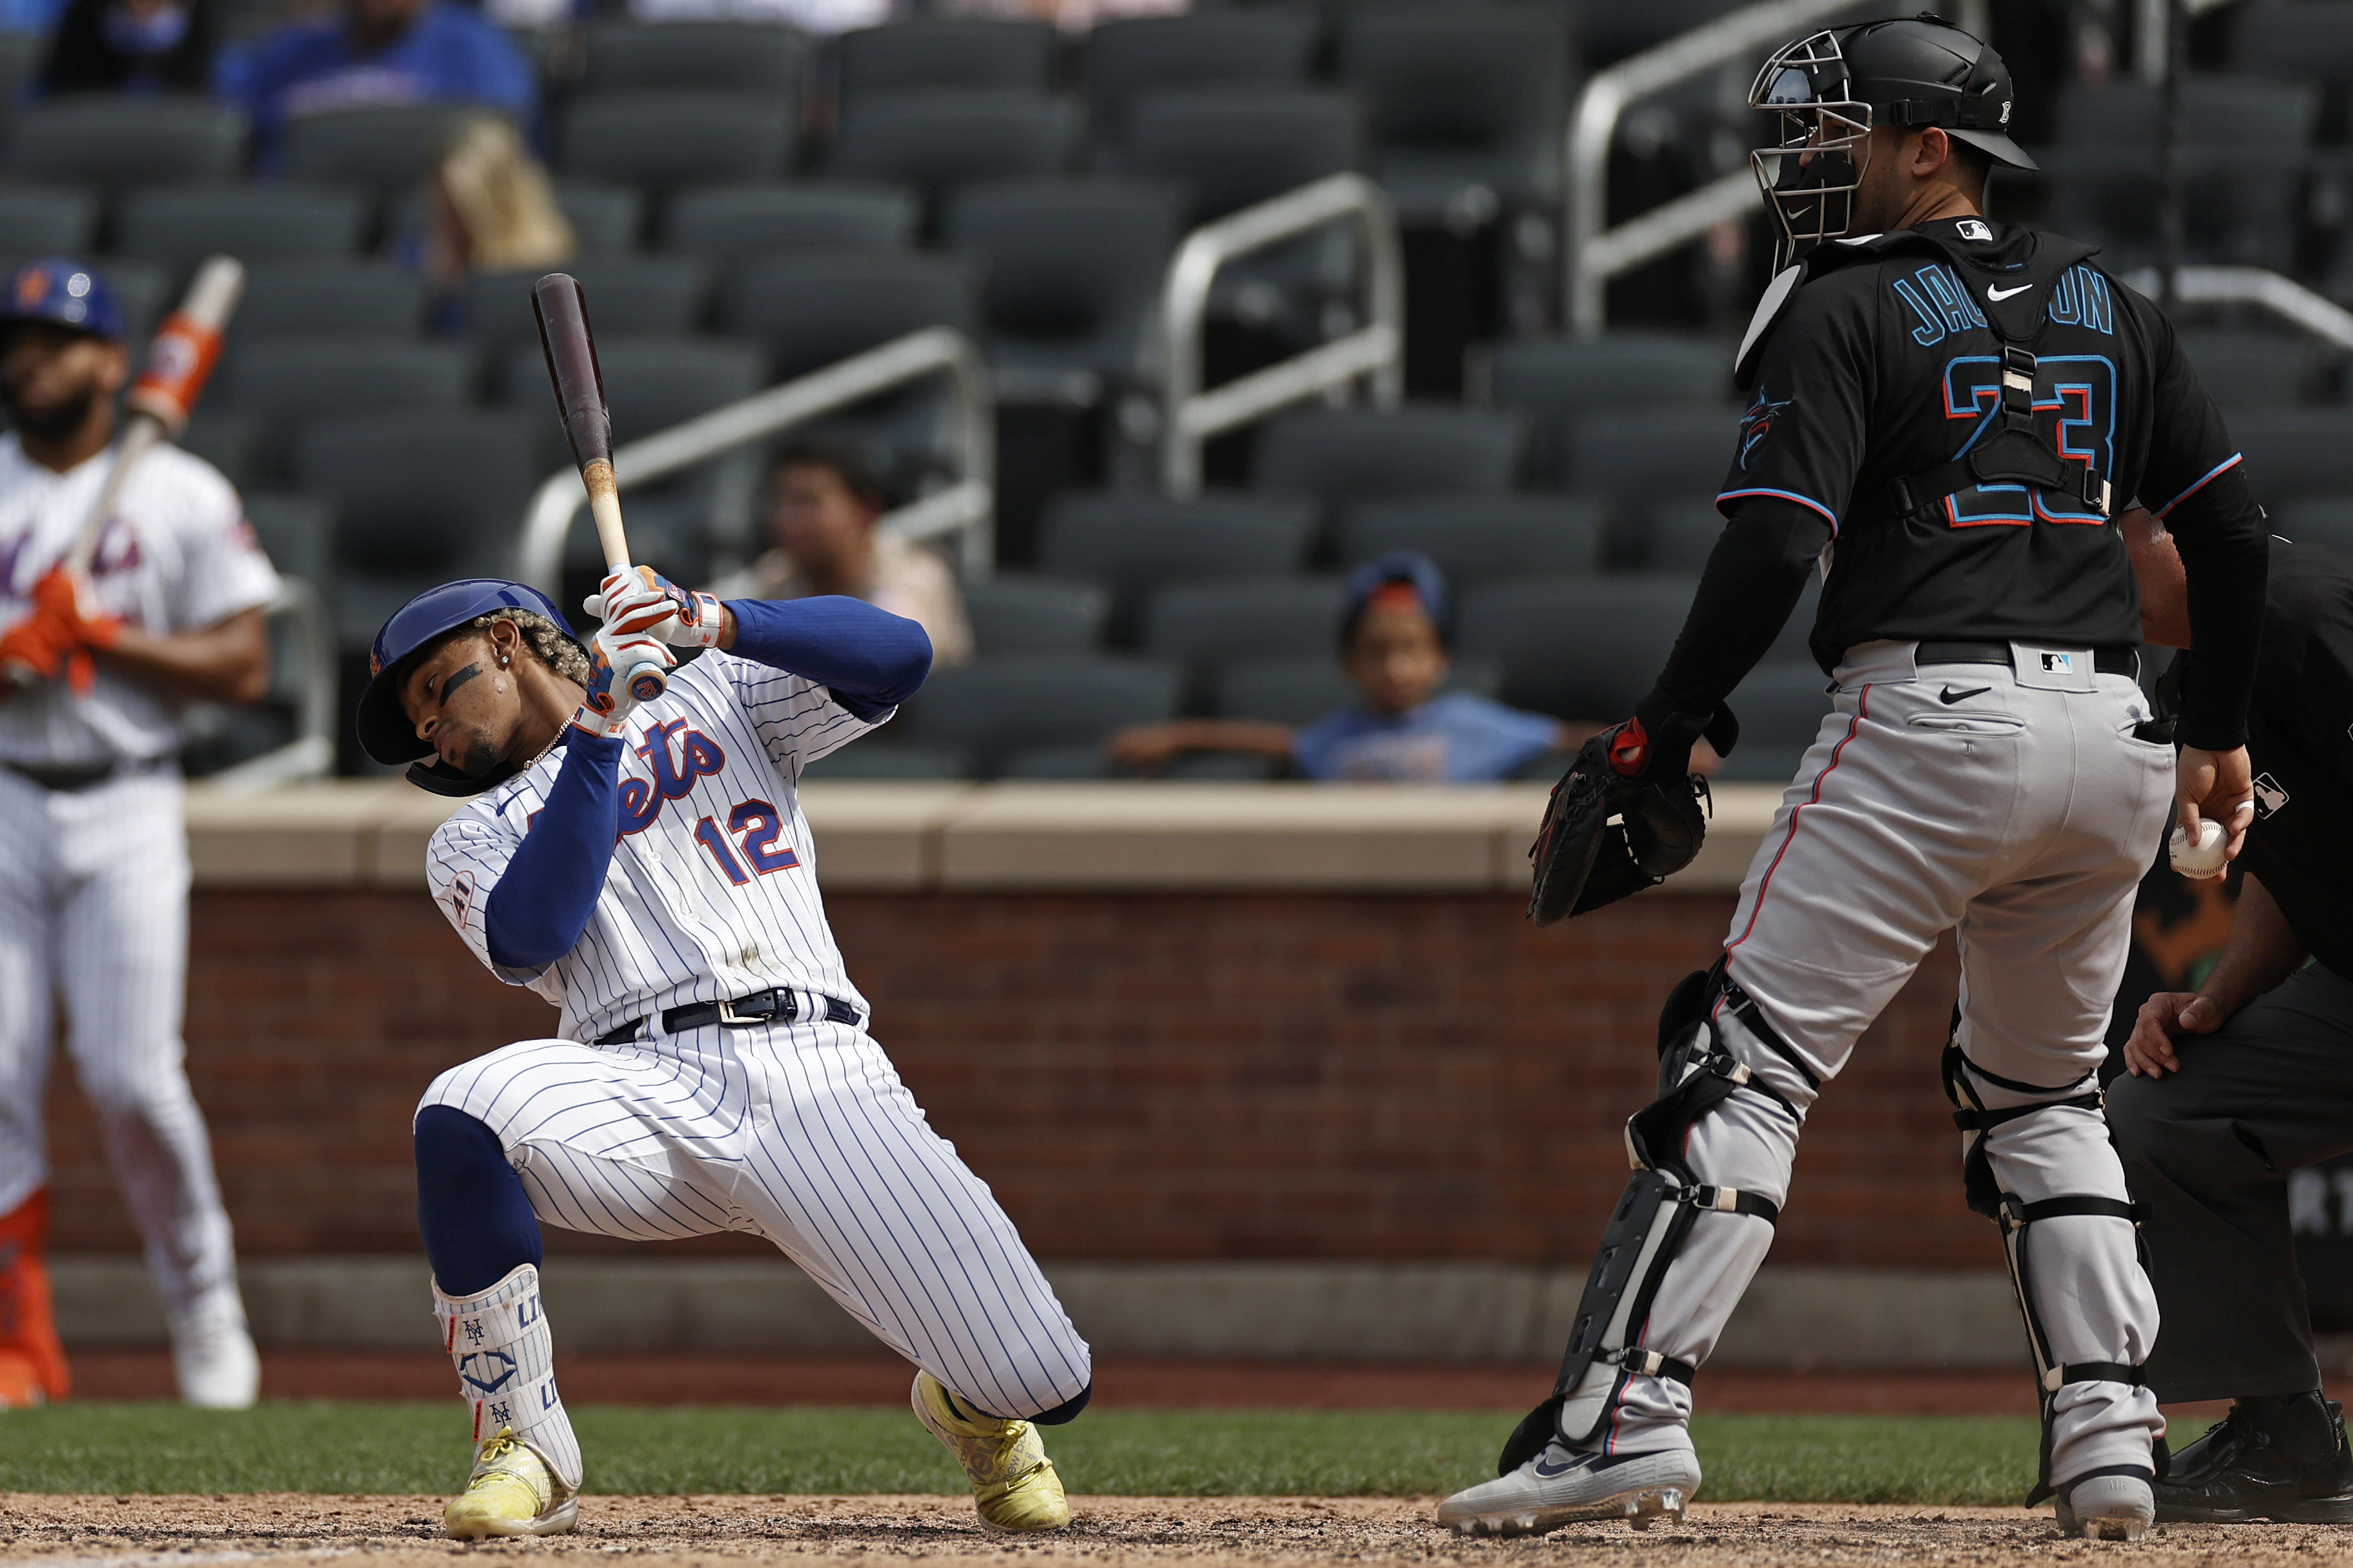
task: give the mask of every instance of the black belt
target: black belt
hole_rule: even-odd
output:
[[[729,1026],[749,1026],[794,1022],[801,1016],[804,993],[789,989],[776,988],[726,1001],[690,1004],[662,1011],[660,1020],[665,1034],[674,1035],[717,1024]],[[807,993],[810,1002],[823,1002],[823,1021],[857,1026],[863,1020],[857,1009],[836,999]],[[641,1016],[597,1037],[593,1043],[601,1046],[628,1043],[637,1039],[647,1019]]]
[[[2014,664],[2012,645],[2006,642],[1955,641],[1940,640],[1917,643],[1914,658],[1916,666],[1945,664],[1984,664],[2009,667]],[[2138,653],[2130,647],[2102,647],[2092,650],[2095,673],[2138,677]]]
[[[0,767],[53,793],[78,793],[122,776],[153,771],[163,764],[158,759],[119,759],[101,763],[73,766],[34,763],[0,760]]]

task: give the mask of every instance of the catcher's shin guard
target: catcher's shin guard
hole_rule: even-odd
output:
[[[1635,1343],[1668,1268],[1701,1214],[1720,1213],[1778,1221],[1778,1205],[1759,1194],[1701,1182],[1681,1157],[1685,1134],[1693,1124],[1740,1091],[1759,1095],[1796,1118],[1796,1109],[1725,1050],[1709,1016],[1718,997],[1741,1011],[1743,1023],[1781,1054],[1788,1055],[1755,1009],[1730,984],[1720,963],[1714,970],[1693,973],[1673,992],[1661,1017],[1659,1098],[1629,1119],[1625,1137],[1633,1173],[1609,1221],[1573,1325],[1555,1392],[1515,1427],[1499,1459],[1498,1474],[1509,1474],[1539,1453],[1556,1435],[1571,1445],[1587,1444],[1599,1433],[1633,1375],[1660,1376],[1690,1384],[1695,1367]]]
[[[2058,1218],[2089,1216],[2121,1219],[2134,1225],[2134,1254],[2145,1274],[2147,1258],[2135,1204],[2099,1194],[2063,1194],[2031,1201],[2002,1188],[1987,1145],[1989,1135],[2010,1123],[2060,1110],[2097,1110],[2103,1099],[2094,1073],[2055,1089],[2003,1079],[1969,1062],[1957,1044],[1958,1011],[1952,1037],[1942,1054],[1941,1078],[1963,1138],[1963,1180],[1969,1208],[1995,1221],[2000,1231],[2005,1260],[2024,1325],[2038,1390],[2042,1426],[2037,1484],[2025,1500],[2030,1508],[2053,1496],[2058,1489],[2052,1472],[2056,1401],[2068,1385],[2097,1382],[2143,1386],[2143,1368],[2139,1363],[2093,1359],[2065,1361],[2056,1353],[2038,1299],[2027,1241],[2036,1223]],[[2047,1095],[2051,1098],[2010,1107],[1989,1108],[1970,1080],[1972,1076],[2016,1093]],[[2164,1440],[2158,1436],[2153,1445],[2153,1472],[2162,1477],[2168,1462]]]
[[[57,1333],[45,1251],[49,1221],[50,1190],[44,1184],[0,1219],[0,1407],[23,1406],[64,1399],[70,1391],[70,1373]]]

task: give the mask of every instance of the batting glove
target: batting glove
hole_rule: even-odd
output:
[[[10,684],[20,685],[58,677],[73,656],[88,657],[71,623],[45,609],[38,608],[0,635],[0,669],[5,669]]]
[[[122,621],[99,608],[87,577],[58,564],[37,581],[31,592],[35,613],[0,637],[0,666],[13,683],[22,684],[35,679],[54,679],[62,671],[76,696],[88,696],[94,688],[95,668],[89,650],[111,647],[119,640]]]
[[[37,608],[49,612],[72,627],[78,641],[86,647],[109,648],[119,640],[122,620],[105,612],[99,605],[88,576],[60,564],[55,566],[33,585],[31,598]]]
[[[648,567],[640,566],[606,577],[598,592],[583,602],[586,611],[609,626],[652,636],[671,646],[702,648],[716,646],[724,622],[719,601],[709,594],[688,592]]]
[[[591,675],[582,704],[572,721],[574,726],[590,734],[618,738],[625,733],[625,719],[639,704],[626,678],[628,672],[650,662],[665,671],[675,667],[675,658],[661,641],[642,632],[626,632],[609,624],[590,640]]]

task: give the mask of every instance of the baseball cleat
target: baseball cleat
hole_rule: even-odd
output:
[[[171,1326],[175,1375],[184,1403],[198,1408],[244,1409],[256,1404],[259,1369],[258,1356],[238,1298],[233,1290],[214,1294],[198,1302]]]
[[[2154,1518],[2154,1499],[2150,1481],[2137,1475],[2098,1475],[2086,1478],[2061,1489],[2056,1505],[2056,1520],[2063,1536],[2135,1542],[2144,1538]]]
[[[981,1523],[990,1530],[1009,1532],[1033,1532],[1062,1528],[1071,1518],[1062,1486],[1034,1426],[1026,1420],[1004,1420],[968,1409],[929,1373],[919,1373],[911,1389],[911,1404],[920,1422],[953,1453],[969,1479]]]
[[[1539,1533],[1573,1521],[1625,1518],[1635,1530],[1646,1530],[1654,1518],[1664,1514],[1681,1524],[1688,1503],[1702,1483],[1696,1455],[1685,1448],[1623,1456],[1609,1456],[1570,1449],[1556,1438],[1540,1455],[1509,1474],[1454,1494],[1440,1505],[1436,1520],[1460,1535],[1514,1536]]]
[[[502,1427],[481,1445],[467,1488],[445,1510],[446,1534],[460,1540],[565,1533],[575,1529],[577,1514],[577,1494],[561,1484],[540,1456],[514,1436],[511,1428]]]
[[[2314,1394],[2235,1404],[2224,1418],[2173,1456],[2167,1474],[2153,1484],[2157,1521],[2170,1522],[2231,1523],[2262,1520],[2302,1523],[2353,1523],[2353,1452],[2345,1440],[2340,1406]]]

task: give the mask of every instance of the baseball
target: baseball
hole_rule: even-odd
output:
[[[2209,817],[2200,819],[2198,841],[2194,847],[2189,845],[2185,831],[2177,825],[2168,838],[2168,851],[2171,866],[2179,874],[2195,879],[2208,879],[2220,876],[2225,868],[2225,832],[2221,821]]]

